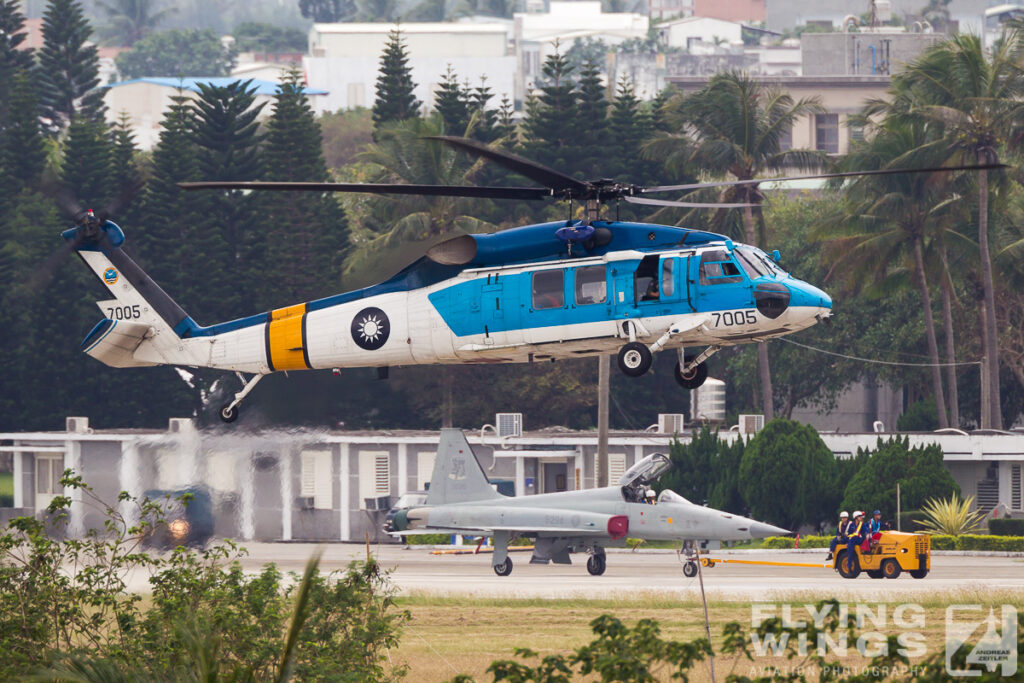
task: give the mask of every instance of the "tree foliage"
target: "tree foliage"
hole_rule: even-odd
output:
[[[690,443],[674,441],[669,452],[674,468],[662,477],[659,484],[678,493],[696,504],[706,504],[711,507],[741,515],[746,512],[744,499],[739,486],[739,468],[743,457],[745,442],[741,437],[730,441],[720,438],[717,431],[704,427],[698,431],[694,429]]]
[[[160,77],[217,77],[227,75],[234,63],[235,55],[233,50],[226,50],[217,35],[210,29],[187,29],[183,30],[170,30],[151,34],[136,42],[131,50],[119,54],[115,61],[120,72],[125,78]]]
[[[296,28],[275,25],[257,22],[244,22],[235,27],[231,35],[236,39],[235,48],[241,52],[294,53],[305,53],[308,48],[308,37],[306,33]]]
[[[919,510],[930,498],[946,498],[954,494],[959,495],[959,487],[943,464],[943,454],[939,445],[909,447],[908,438],[893,437],[885,441],[879,438],[876,448],[869,453],[858,450],[858,457],[867,456],[863,465],[847,484],[843,496],[841,507],[845,509],[881,510],[883,514],[894,518],[896,513],[897,484],[900,488],[900,502],[903,510]]]
[[[39,65],[40,99],[44,115],[50,119],[54,127],[65,127],[80,110],[86,117],[99,118],[103,112],[102,92],[96,90],[100,82],[98,72],[99,59],[97,47],[89,41],[92,29],[85,17],[80,3],[75,0],[52,0],[44,13],[42,30],[43,44],[38,56]]]
[[[818,525],[834,516],[839,495],[833,488],[835,473],[835,458],[813,428],[790,420],[776,419],[767,423],[745,447],[739,469],[739,482],[753,518],[793,529],[801,524]]]
[[[373,119],[376,132],[384,124],[418,117],[421,104],[412,92],[415,86],[412,80],[411,68],[408,64],[409,58],[400,31],[395,30],[390,33],[387,45],[381,58],[379,74],[376,84],[376,95],[373,107]]]

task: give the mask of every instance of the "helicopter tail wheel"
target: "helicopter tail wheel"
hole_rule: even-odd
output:
[[[218,414],[221,420],[226,423],[231,423],[237,420],[239,412],[238,406],[233,401],[223,405],[219,410]]]
[[[650,369],[652,362],[652,354],[646,345],[639,342],[629,342],[622,347],[618,354],[618,364],[621,371],[628,376],[634,377],[638,377],[644,374]]]
[[[496,574],[503,577],[511,574],[513,566],[512,560],[510,557],[506,557],[504,561],[501,563],[493,565],[493,569]],[[589,562],[588,567],[589,569]]]
[[[703,362],[693,367],[688,371],[683,368],[691,363],[694,356],[687,356],[682,364],[676,363],[674,374],[676,380],[679,385],[686,389],[695,389],[703,385],[707,379],[708,373],[707,365]]]

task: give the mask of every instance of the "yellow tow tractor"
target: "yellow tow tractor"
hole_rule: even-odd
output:
[[[930,571],[930,537],[926,534],[917,534],[894,531],[883,531],[869,552],[865,552],[858,546],[856,551],[860,567],[854,566],[849,560],[847,549],[842,546],[838,549],[831,567],[845,578],[854,579],[863,571],[873,578],[898,578],[904,570],[917,579],[925,578]],[[701,566],[711,568],[717,563],[816,568],[829,568],[828,564],[786,562],[700,557]],[[684,574],[689,577],[696,575],[696,566],[691,559],[684,566]]]
[[[859,562],[859,568],[851,564],[847,549],[843,548],[837,550],[833,567],[844,578],[856,578],[862,570],[872,578],[886,578],[895,579],[904,571],[908,571],[913,578],[922,579],[930,572],[930,537],[926,534],[918,534],[894,531],[884,531],[879,534],[879,539],[867,553],[859,546],[855,549]]]

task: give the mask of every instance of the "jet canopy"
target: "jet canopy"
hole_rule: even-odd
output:
[[[632,488],[639,485],[646,486],[652,483],[673,466],[670,460],[666,454],[657,453],[646,457],[628,469],[618,482],[620,486]]]

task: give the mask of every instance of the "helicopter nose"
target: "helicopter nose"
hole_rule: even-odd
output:
[[[794,307],[808,307],[832,310],[832,300],[830,296],[820,289],[808,283],[797,280],[787,283],[791,292],[790,305]]]

